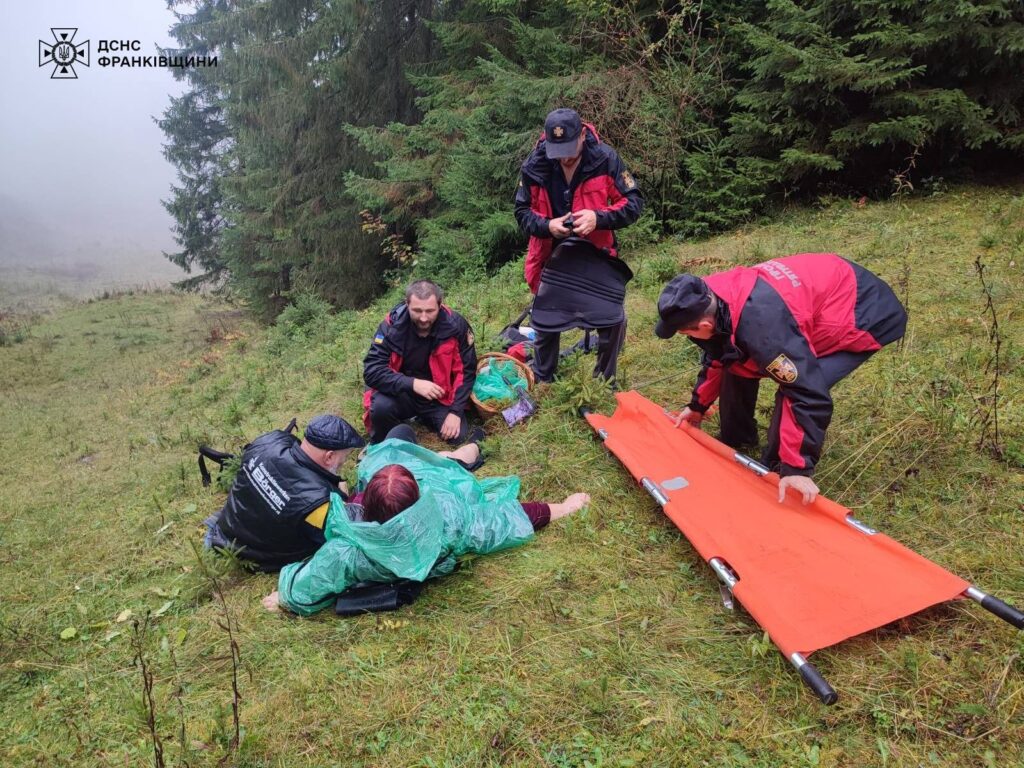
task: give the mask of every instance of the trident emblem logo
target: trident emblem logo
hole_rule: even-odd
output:
[[[50,28],[54,38],[53,44],[39,39],[39,67],[54,64],[54,69],[50,79],[77,79],[77,74],[73,66],[78,63],[89,66],[89,40],[78,44],[74,43],[74,38],[77,32],[77,28]]]

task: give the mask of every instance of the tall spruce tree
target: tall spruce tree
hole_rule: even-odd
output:
[[[1024,6],[1014,0],[879,0],[769,0],[761,20],[733,22],[734,62],[746,79],[734,98],[728,143],[732,156],[746,159],[754,174],[790,192],[813,191],[824,181],[866,190],[888,186],[896,175],[906,182],[951,168],[955,162],[981,149],[1019,157],[1024,150],[1024,77]]]
[[[205,48],[219,54],[218,71],[193,79],[194,90],[175,102],[161,121],[171,140],[167,154],[178,166],[184,182],[167,206],[177,217],[179,239],[185,250],[170,257],[230,273],[230,284],[266,315],[278,311],[296,290],[316,292],[339,306],[358,306],[376,295],[386,259],[379,246],[379,238],[362,234],[358,207],[344,192],[343,174],[352,169],[373,170],[358,143],[342,130],[345,124],[369,125],[416,118],[411,88],[404,76],[405,65],[429,55],[431,38],[425,24],[433,5],[425,0],[341,0],[250,0],[202,5],[195,14],[182,15],[174,31],[185,50]],[[214,127],[224,130],[230,141],[215,145],[217,164],[202,155],[212,140]],[[206,224],[203,240],[189,236]]]
[[[220,249],[220,240],[225,224],[225,200],[221,182],[231,166],[233,141],[222,104],[221,71],[213,68],[172,68],[172,72],[177,79],[188,83],[190,90],[180,97],[172,97],[170,106],[157,122],[168,138],[163,155],[177,168],[178,184],[171,186],[171,198],[162,202],[174,219],[175,240],[182,250],[164,256],[188,272],[200,273],[179,283],[179,287],[192,289],[223,279],[227,266]],[[173,9],[181,5],[195,6],[193,13],[175,11],[177,22],[170,31],[181,47],[162,51],[166,56],[216,56],[221,42],[205,38],[203,31],[217,13],[226,12],[227,0],[207,0],[196,3],[169,0],[168,7]]]

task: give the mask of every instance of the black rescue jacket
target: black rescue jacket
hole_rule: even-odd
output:
[[[325,541],[322,530],[323,515],[316,514],[323,505],[328,504],[331,492],[339,493],[339,477],[318,465],[300,447],[300,440],[288,432],[276,430],[260,436],[244,449],[241,465],[225,505],[218,515],[217,525],[227,540],[233,541],[240,550],[240,557],[253,562],[263,571],[273,572],[288,564],[310,557]]]

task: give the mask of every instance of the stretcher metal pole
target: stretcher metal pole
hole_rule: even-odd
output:
[[[668,502],[668,498],[658,485],[645,476],[641,480],[641,484],[655,500],[660,506],[664,507]]]

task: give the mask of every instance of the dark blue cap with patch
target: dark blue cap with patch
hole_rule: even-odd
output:
[[[655,334],[664,339],[670,338],[680,329],[689,327],[703,316],[710,304],[712,294],[706,283],[700,278],[691,274],[680,274],[673,278],[664,288],[658,300],[658,309],[660,318],[655,327]]]
[[[545,148],[546,156],[550,159],[561,159],[575,157],[577,153],[577,141],[582,129],[582,123],[580,117],[576,111],[568,108],[559,108],[549,113],[545,121]]]
[[[305,439],[311,444],[324,450],[340,450],[361,447],[365,445],[365,441],[349,423],[340,417],[330,414],[323,414],[312,419],[305,430]]]

